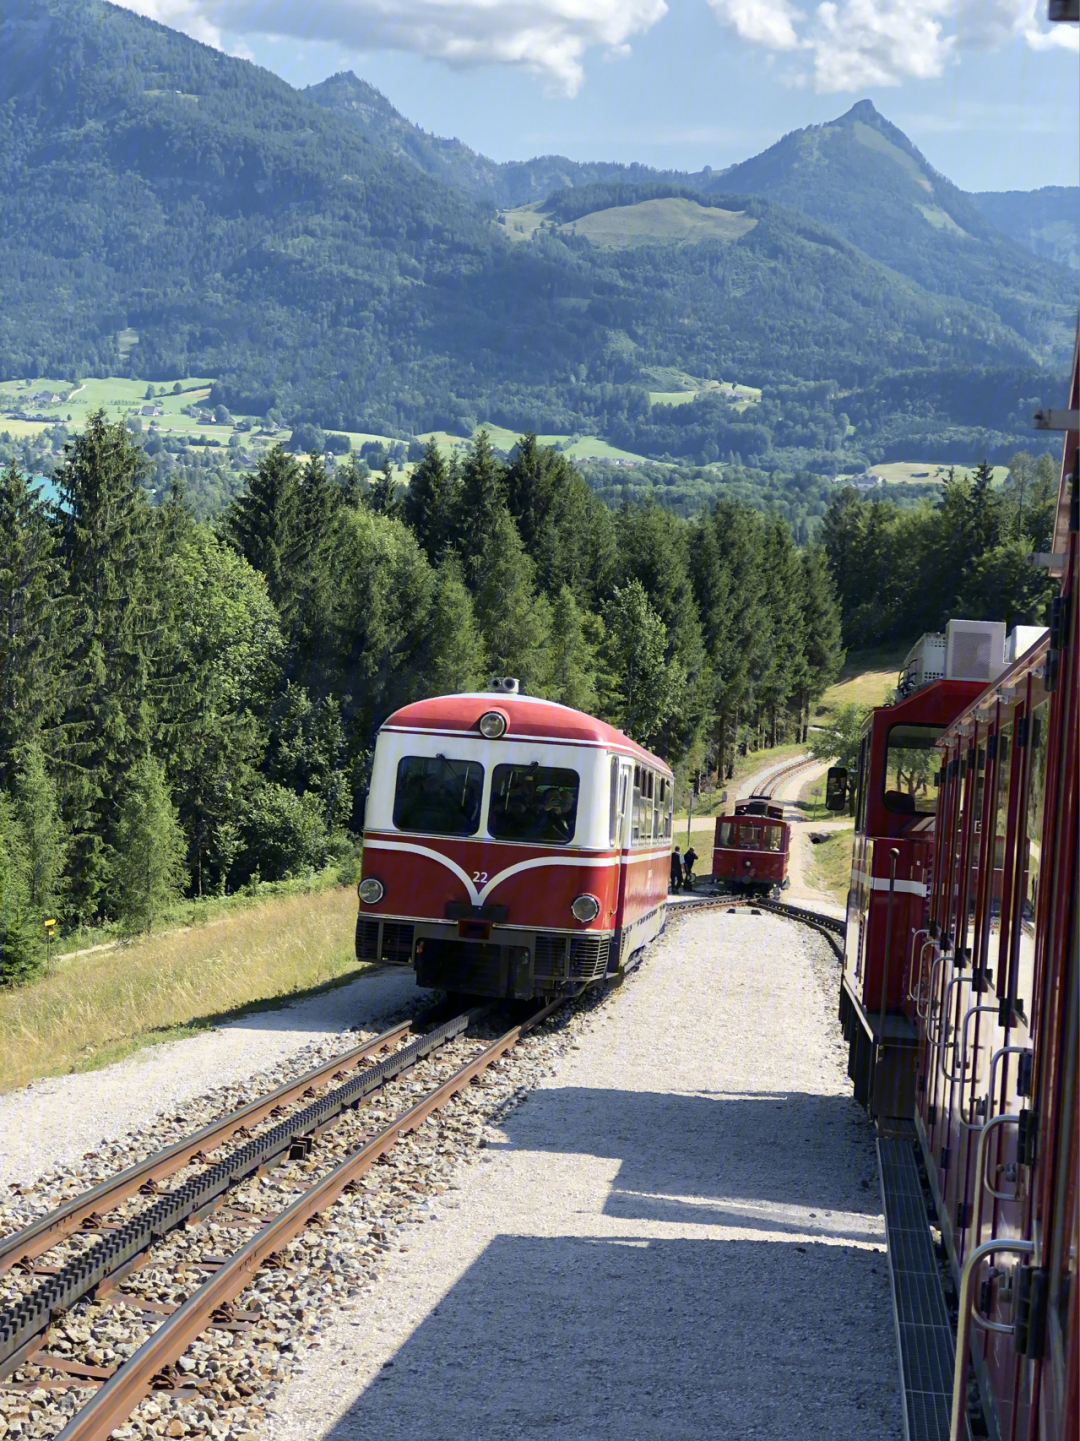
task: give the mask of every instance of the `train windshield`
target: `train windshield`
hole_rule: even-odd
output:
[[[715,844],[720,847],[744,848],[779,852],[782,848],[783,836],[781,826],[749,821],[720,821]]]
[[[484,771],[482,766],[472,761],[452,760],[440,755],[435,757],[406,756],[399,760],[393,814],[394,825],[398,830],[451,835],[473,835],[479,827]]]
[[[943,728],[937,726],[913,724],[901,724],[890,727],[886,740],[886,762],[883,787],[883,801],[886,809],[895,813],[913,815],[931,815],[937,811],[937,776],[940,759],[935,747]]]
[[[505,764],[494,767],[488,826],[491,835],[499,839],[564,845],[572,840],[575,831],[580,777],[576,771],[534,764]]]

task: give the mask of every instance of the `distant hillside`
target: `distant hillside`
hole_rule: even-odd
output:
[[[1049,186],[1034,191],[981,192],[972,194],[970,198],[989,221],[1005,234],[1035,254],[1076,270],[1080,268],[1080,187]]]
[[[587,177],[587,166],[532,212],[533,230],[512,232],[492,203],[424,170],[438,163],[481,184],[491,162],[409,127],[378,94],[348,76],[330,85],[340,105],[328,108],[265,71],[101,0],[9,0],[0,15],[0,178],[6,203],[0,234],[0,377],[128,374],[168,382],[193,374],[218,377],[212,399],[243,415],[278,409],[290,424],[312,419],[329,429],[400,436],[440,429],[470,435],[478,420],[559,435],[599,435],[640,454],[711,460],[731,454],[764,469],[830,471],[874,459],[897,439],[896,418],[875,398],[893,373],[917,373],[902,438],[917,443],[920,425],[971,460],[972,424],[955,378],[990,364],[1000,393],[1057,398],[1060,379],[1043,365],[1058,317],[1038,295],[1015,326],[987,304],[929,288],[872,257],[830,223],[742,189],[637,180],[620,166],[617,184]],[[978,251],[990,298],[1006,293],[1005,279],[1056,280],[1057,270],[998,236]],[[658,371],[702,378],[704,395],[650,403]],[[764,391],[753,407],[718,389],[722,378]],[[994,451],[1029,439],[1010,423],[991,428]],[[529,186],[550,183],[561,162],[528,162]],[[845,396],[867,394],[865,417],[856,423],[844,409]],[[889,174],[898,166],[873,151],[873,165]]]
[[[379,91],[350,72],[339,73],[301,92],[309,99],[353,125],[373,141],[416,166],[423,173],[460,188],[475,199],[488,200],[500,208],[512,208],[545,198],[554,191],[571,186],[653,176],[649,167],[605,162],[579,163],[560,156],[542,156],[527,161],[499,163],[479,154],[458,140],[430,135],[401,115]]]
[[[704,188],[766,196],[797,208],[833,227],[866,253],[905,274],[933,293],[958,296],[989,308],[1032,343],[1044,357],[1062,362],[1071,354],[1077,317],[1073,284],[1054,264],[1031,254],[991,224],[976,202],[930,166],[904,133],[881,116],[867,99],[833,122],[792,132],[760,155],[715,174]]]

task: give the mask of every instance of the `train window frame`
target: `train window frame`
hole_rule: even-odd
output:
[[[614,848],[620,839],[619,830],[620,813],[619,808],[619,795],[621,770],[618,756],[612,755],[610,759],[609,792],[609,819],[608,840],[609,848]]]
[[[399,758],[396,770],[392,817],[394,828],[406,834],[425,834],[445,836],[468,837],[478,834],[481,822],[486,774],[484,765],[479,761],[468,758],[450,758],[440,753],[434,756],[404,755]],[[425,766],[441,763],[443,769],[458,766],[465,766],[464,784],[474,786],[474,806],[475,812],[470,828],[467,818],[463,827],[444,827],[430,824],[420,825],[402,823],[402,809],[404,798],[402,791],[403,769],[418,762]],[[475,778],[469,774],[474,771],[478,774]]]
[[[937,814],[939,788],[936,782],[936,767],[928,768],[926,790],[928,807],[920,809],[916,801],[916,793],[909,792],[905,798],[904,792],[887,790],[890,767],[890,754],[894,751],[924,751],[928,756],[935,751],[945,726],[926,723],[905,721],[894,723],[887,728],[884,739],[884,763],[882,769],[880,799],[886,811],[914,819],[931,817]],[[894,746],[890,738],[897,732],[916,732],[924,734],[927,739],[926,745],[908,746]],[[912,800],[912,805],[909,809],[904,800]],[[898,800],[889,800],[895,795]]]
[[[575,836],[581,788],[581,772],[570,767],[541,765],[536,761],[507,761],[492,766],[490,789],[487,808],[487,832],[492,838],[503,842],[545,846],[552,845],[566,846],[572,843]],[[572,808],[566,815],[568,828],[566,835],[548,834],[510,834],[501,818],[497,819],[496,807],[499,803],[499,794],[506,772],[516,772],[532,778],[535,784],[542,779],[549,797],[553,791],[572,790]],[[535,811],[537,821],[551,811]]]

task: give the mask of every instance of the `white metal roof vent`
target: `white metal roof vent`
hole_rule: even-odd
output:
[[[900,675],[897,688],[900,696],[905,697],[925,686],[944,677],[946,662],[946,639],[943,633],[925,633],[909,652]]]
[[[946,657],[945,674],[948,679],[990,682],[1000,675],[1005,666],[1005,622],[956,619],[949,621],[946,628]]]
[[[508,695],[515,695],[519,693],[519,680],[513,677],[501,676],[491,676],[488,689],[492,692]]]
[[[1005,648],[1005,661],[1008,666],[1037,644],[1047,633],[1046,627],[1018,625],[1008,635]]]

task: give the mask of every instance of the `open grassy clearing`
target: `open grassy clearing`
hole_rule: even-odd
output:
[[[868,468],[868,474],[879,476],[887,483],[905,483],[932,484],[944,482],[952,468],[956,477],[971,480],[975,472],[974,467],[954,466],[926,461],[881,463]],[[998,465],[992,467],[993,483],[996,488],[1002,486],[1009,473],[1008,466]]]
[[[848,826],[829,834],[828,839],[807,846],[808,860],[808,878],[811,885],[842,905],[846,903],[850,878],[853,826]]]
[[[35,1078],[101,1067],[145,1046],[190,1035],[246,1010],[264,1009],[324,986],[337,984],[361,972],[354,957],[355,890],[341,886],[320,893],[279,897],[226,917],[220,923],[148,937],[95,953],[55,961],[49,975],[30,985],[0,991],[0,1090],[8,1090]]]
[[[854,703],[875,706],[883,704],[887,692],[893,689],[910,646],[905,644],[902,648],[886,647],[849,654],[836,683],[827,690],[816,708],[815,715],[820,718],[840,705]]]
[[[634,205],[618,206],[596,211],[558,227],[560,231],[584,236],[600,249],[618,249],[637,245],[660,244],[695,244],[710,240],[731,241],[737,240],[754,228],[758,221],[742,212],[703,206],[685,197],[647,199]]]

